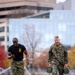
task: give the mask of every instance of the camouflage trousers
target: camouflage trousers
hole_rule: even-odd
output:
[[[12,61],[11,67],[12,73],[12,75],[24,75],[24,62],[22,61]]]
[[[63,66],[59,65],[58,67],[56,64],[52,64],[52,75],[63,75]]]

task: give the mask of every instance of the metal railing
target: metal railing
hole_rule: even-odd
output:
[[[11,71],[11,67],[10,67],[6,69],[1,72],[0,71],[0,75],[12,75]],[[31,75],[29,71],[28,71],[26,67],[23,69],[25,69],[25,73],[28,75]]]

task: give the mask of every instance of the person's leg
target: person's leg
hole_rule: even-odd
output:
[[[58,69],[59,71],[59,75],[63,75],[63,67],[60,66]]]
[[[18,67],[18,75],[24,75],[24,62],[23,61],[19,61],[18,64],[17,69]]]
[[[12,75],[18,75],[17,72],[16,62],[15,64],[14,60],[11,64]]]
[[[63,69],[60,69],[59,71],[59,75],[63,75]]]
[[[58,75],[58,69],[56,65],[54,63],[52,66],[52,75]]]

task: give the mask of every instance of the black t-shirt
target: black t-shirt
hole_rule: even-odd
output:
[[[26,49],[23,45],[19,44],[17,45],[19,46],[15,46],[13,45],[9,47],[8,52],[12,52],[10,53],[14,55],[13,60],[17,61],[21,61],[23,58],[23,53]]]

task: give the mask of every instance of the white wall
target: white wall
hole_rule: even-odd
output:
[[[71,10],[75,10],[75,0],[71,0]]]
[[[64,2],[64,10],[71,10],[71,0],[66,0],[68,1]]]
[[[59,3],[55,5],[54,10],[62,10],[63,6],[63,3]]]
[[[66,0],[65,2],[56,4],[55,8],[53,9],[58,10],[75,10],[75,0]]]

